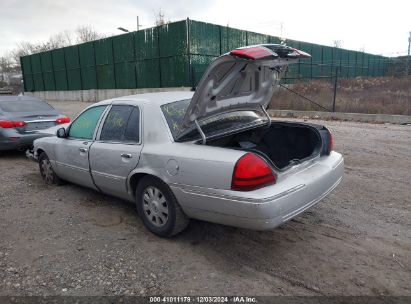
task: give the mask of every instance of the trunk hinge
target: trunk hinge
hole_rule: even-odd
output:
[[[267,128],[270,128],[271,124],[271,119],[268,113],[263,105],[261,105],[261,108],[264,114],[267,116],[269,123]]]
[[[205,145],[206,143],[206,136],[202,130],[196,118],[194,121],[194,122],[199,133],[200,133],[202,140],[202,144]]]

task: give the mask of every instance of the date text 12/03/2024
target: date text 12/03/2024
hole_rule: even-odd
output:
[[[243,296],[233,296],[229,297],[225,296],[194,296],[196,297],[188,296],[161,296],[156,297],[150,297],[149,299],[150,303],[257,303],[257,299],[255,297]]]

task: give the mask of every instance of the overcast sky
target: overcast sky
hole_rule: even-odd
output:
[[[374,1],[362,0],[329,1],[313,0],[309,1],[289,0],[250,0],[246,1],[218,0],[93,0],[0,0],[0,55],[14,48],[17,43],[23,41],[35,42],[45,40],[51,35],[64,30],[72,30],[81,25],[91,25],[98,31],[109,35],[120,34],[119,26],[132,30],[136,30],[136,18],[138,14],[143,28],[154,26],[155,15],[161,8],[167,20],[176,21],[188,18],[253,31],[277,36],[281,36],[281,27],[283,37],[326,45],[333,45],[333,41],[340,40],[343,48],[390,56],[404,55],[407,51],[409,33],[411,29],[411,0]]]

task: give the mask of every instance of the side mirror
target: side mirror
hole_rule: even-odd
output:
[[[66,132],[65,128],[59,128],[56,133],[57,137],[60,138],[66,138]]]

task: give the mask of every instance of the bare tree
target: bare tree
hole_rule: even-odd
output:
[[[166,21],[165,16],[161,9],[160,9],[158,13],[158,14],[155,15],[156,19],[155,24],[155,26],[159,26],[164,25],[170,23],[170,20]]]
[[[24,41],[17,43],[16,48],[8,54],[0,57],[1,62],[0,72],[4,74],[5,68],[5,63],[10,64],[13,72],[21,72],[20,63],[20,57],[46,51],[73,45],[75,43],[81,43],[103,38],[106,36],[100,33],[90,26],[86,25],[84,26],[80,26],[74,31],[70,31],[66,30],[50,36],[49,39],[43,42],[31,43],[33,42]],[[4,78],[3,74],[0,75]]]
[[[338,48],[342,48],[343,44],[343,41],[341,40],[334,40],[333,43],[334,47]]]
[[[93,27],[88,25],[83,25],[85,26],[80,26],[76,28],[75,33],[76,39],[76,43],[82,43],[91,41],[103,38],[106,36],[102,34],[97,32]]]
[[[0,59],[0,69],[1,81],[4,82],[6,74],[12,71],[13,67],[13,63],[10,55],[5,55],[7,56],[1,56]]]

